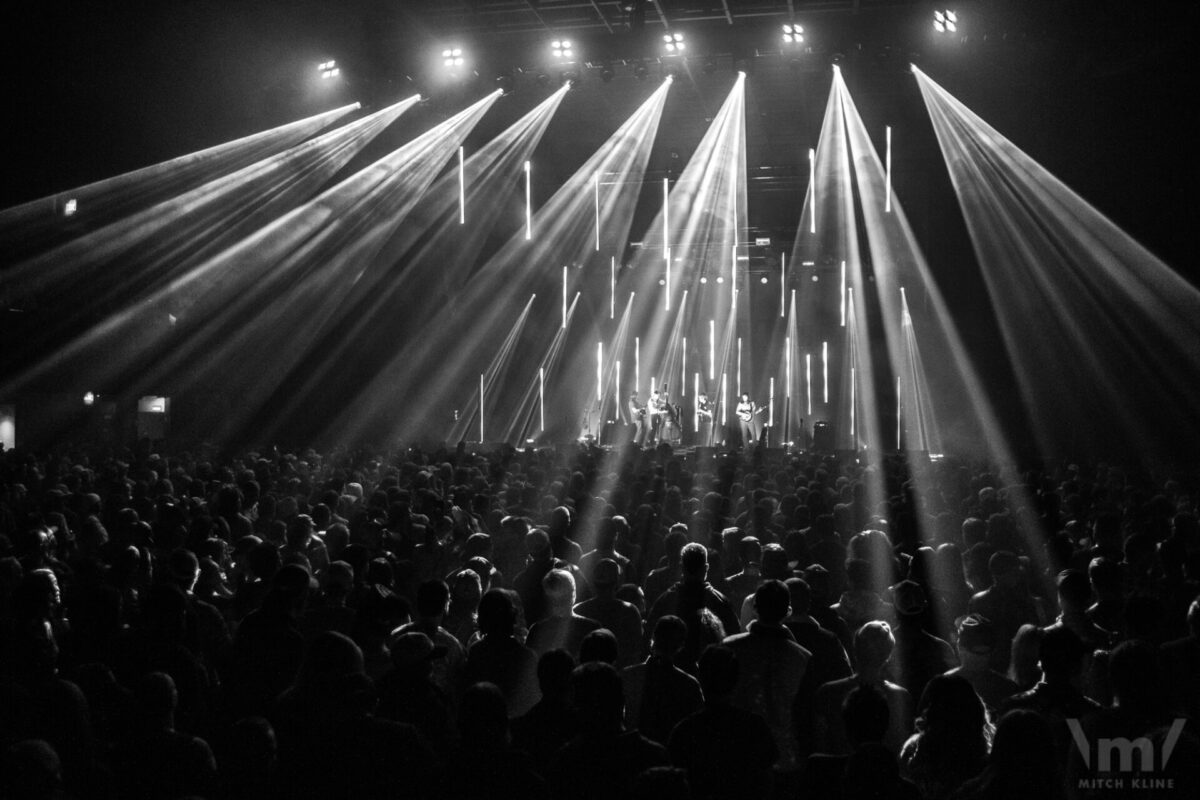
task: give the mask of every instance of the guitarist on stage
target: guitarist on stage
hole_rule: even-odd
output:
[[[630,421],[635,427],[634,435],[632,441],[639,447],[645,447],[646,439],[648,429],[646,417],[646,408],[639,404],[637,392],[632,392],[628,400],[628,412]]]
[[[709,399],[706,392],[700,392],[696,401],[696,419],[697,423],[696,442],[697,446],[713,446],[713,430],[714,410],[713,405]]]
[[[757,415],[762,411],[750,398],[749,393],[742,393],[736,408],[736,414],[738,418],[743,447],[748,447],[758,442],[759,438],[759,426]]]

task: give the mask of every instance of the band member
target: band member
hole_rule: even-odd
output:
[[[743,446],[748,447],[758,442],[759,435],[757,415],[760,410],[750,398],[749,393],[742,393],[736,408]]]
[[[682,429],[680,419],[680,410],[679,406],[671,403],[665,383],[660,397],[663,404],[663,421],[660,431],[660,442],[665,442],[673,446],[678,446],[681,441]]]
[[[633,439],[632,441],[639,446],[644,446],[646,438],[648,427],[646,419],[646,408],[639,404],[637,392],[631,392],[627,405],[630,421],[635,427]]]
[[[651,392],[650,400],[646,408],[648,425],[645,446],[653,447],[658,443],[664,418],[666,405],[660,390],[656,389]]]
[[[696,412],[698,425],[696,441],[697,446],[712,446],[712,438],[714,411],[713,405],[705,392],[701,392],[697,398],[696,405]]]

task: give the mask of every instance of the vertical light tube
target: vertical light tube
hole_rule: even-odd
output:
[[[663,224],[662,230],[664,255],[666,264],[666,273],[665,282],[666,290],[665,309],[670,311],[671,275],[671,255],[669,241],[669,188],[668,179],[663,177],[663,210],[662,214]]]
[[[610,265],[610,319],[615,319],[615,256],[612,255]]]
[[[565,330],[567,319],[567,314],[568,278],[568,267],[563,265],[562,272],[563,276],[562,287],[562,315],[561,328]]]
[[[540,432],[544,433],[545,429],[544,384],[544,367],[539,367],[539,410]]]
[[[710,320],[710,347],[709,370],[709,378],[710,382],[715,380],[715,320]]]
[[[698,431],[699,429],[699,416],[698,403],[694,403],[693,426],[693,432]],[[694,397],[699,398],[699,372],[694,372]]]
[[[618,419],[621,419],[622,409],[624,408],[621,394],[621,360],[615,361],[615,383],[614,396]]]
[[[670,311],[671,285],[671,249],[668,247],[665,254],[665,310]]]
[[[774,390],[775,380],[773,376],[771,376],[769,382],[768,427],[774,427],[774,418],[773,414],[774,400]]]
[[[722,415],[722,424],[727,424],[728,420],[727,385],[727,374],[723,373],[721,381],[721,393]]]
[[[811,417],[812,413],[812,397],[811,374],[811,353],[805,353],[805,371],[806,401],[807,416]]]
[[[597,383],[597,398],[598,402],[602,402],[603,392],[603,378],[602,374],[603,364],[603,342],[599,341],[597,347],[597,363],[596,367]]]
[[[790,342],[790,336],[785,337],[785,397],[791,398],[792,374],[792,356]]]
[[[480,442],[481,444],[485,441],[484,432],[484,393],[485,389],[484,382],[484,374],[480,373],[480,401],[479,418]]]
[[[815,212],[817,199],[816,196],[815,171],[815,149],[810,148],[809,152],[810,164],[810,191],[811,195],[810,218],[810,233],[815,234],[816,232]]]
[[[634,392],[640,392],[640,337],[635,337],[635,379]]]
[[[780,317],[785,318],[786,292],[786,253],[781,251],[780,295]]]
[[[857,451],[857,443],[855,434],[856,416],[856,369],[852,365],[851,369],[850,416],[850,432],[853,449]]]
[[[669,190],[668,179],[663,177],[663,225],[662,229],[663,237],[663,247],[665,252],[669,247]]]
[[[736,376],[736,394],[740,397],[742,392],[741,385],[742,363],[742,337],[737,337],[737,353]]]
[[[892,130],[891,126],[886,126],[886,177],[885,200],[885,213],[891,213],[891,182],[892,160],[891,146],[892,140]]]
[[[735,244],[731,248],[730,279],[731,291],[736,292],[737,280],[737,274],[736,270],[737,266],[737,247]]]
[[[652,395],[656,388],[656,377],[652,375],[650,378],[650,391]]]
[[[599,190],[599,174],[598,170],[594,174],[594,198],[595,220],[595,249],[598,253],[600,249],[600,213]]]
[[[841,320],[840,324],[844,328],[846,324],[846,314],[847,310],[846,297],[847,292],[846,279],[846,261],[841,261],[840,315]]]
[[[465,160],[464,147],[460,146],[458,154],[459,158],[459,178],[460,224],[465,224]]]
[[[526,231],[525,236],[526,240],[532,240],[532,216],[531,193],[531,162],[526,160],[525,166],[526,212]]]
[[[901,378],[897,375],[896,386],[897,410],[897,451],[901,450],[902,445],[901,440],[902,423],[901,410]]]
[[[687,337],[682,337],[682,356],[681,379],[681,397],[686,397],[686,385],[687,363]]]
[[[829,400],[828,364],[828,341],[822,342],[822,361],[823,383],[823,400],[824,404],[828,404]]]

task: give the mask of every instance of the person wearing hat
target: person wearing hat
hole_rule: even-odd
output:
[[[935,676],[940,675],[957,666],[958,660],[952,647],[944,640],[926,630],[929,616],[927,596],[921,585],[911,580],[904,580],[893,587],[892,592],[897,623],[894,632],[896,640],[896,656],[893,662],[898,683],[910,692],[912,697],[919,700],[927,683]]]
[[[377,714],[383,718],[414,725],[423,734],[437,752],[445,754],[452,740],[451,705],[448,695],[433,679],[435,665],[441,663],[449,650],[444,644],[437,644],[424,632],[409,630],[393,638],[390,648],[392,667],[378,682],[379,704]]]
[[[641,615],[635,606],[616,597],[616,592],[620,585],[620,567],[616,561],[605,558],[597,563],[592,573],[594,597],[576,605],[575,613],[597,621],[602,627],[611,631],[616,638],[618,649],[617,669],[637,663],[641,652],[643,625]]]
[[[996,634],[994,625],[984,617],[976,614],[968,614],[957,623],[957,651],[961,665],[949,671],[946,675],[960,675],[971,684],[984,703],[993,719],[1003,702],[1017,693],[1020,688],[1004,675],[990,668],[989,661],[995,645]]]

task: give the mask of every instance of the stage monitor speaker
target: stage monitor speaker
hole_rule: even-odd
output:
[[[812,449],[817,452],[828,453],[834,451],[834,429],[827,421],[818,421],[813,424],[812,443]]]

